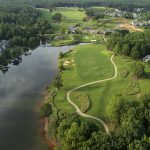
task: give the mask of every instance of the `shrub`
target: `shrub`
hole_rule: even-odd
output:
[[[78,102],[80,106],[80,110],[83,112],[85,112],[89,109],[90,105],[90,103],[89,96],[87,94],[80,92],[74,92],[72,95],[74,100]]]
[[[119,75],[121,75],[119,76],[125,78],[129,75],[129,71],[125,70],[121,72],[120,73]]]
[[[56,21],[61,21],[62,17],[62,14],[60,13],[55,13],[52,17],[53,20]]]
[[[143,64],[139,63],[133,63],[131,67],[132,72],[132,76],[138,78],[140,78],[144,76],[145,72],[145,68]]]
[[[134,95],[140,92],[140,87],[138,82],[134,80],[132,80],[129,84],[127,88],[124,93],[124,94],[129,95]]]
[[[41,108],[40,112],[40,116],[43,117],[49,117],[52,112],[52,108],[51,104],[47,103],[45,103]]]

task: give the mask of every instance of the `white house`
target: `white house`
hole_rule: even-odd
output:
[[[9,47],[9,42],[5,40],[1,40],[3,41],[0,41],[0,53],[5,50],[5,49]]]
[[[146,55],[148,56],[143,57],[143,61],[146,62],[150,61],[150,55]]]

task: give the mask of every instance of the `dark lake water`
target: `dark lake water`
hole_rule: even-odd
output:
[[[38,132],[38,114],[36,110],[37,105],[42,98],[42,92],[46,86],[50,84],[57,72],[57,61],[58,55],[60,51],[67,52],[72,46],[64,46],[62,47],[39,47],[34,50],[31,55],[27,56],[23,56],[23,61],[17,66],[11,66],[8,72],[4,74],[0,71],[0,150],[49,150],[46,144],[42,139]]]

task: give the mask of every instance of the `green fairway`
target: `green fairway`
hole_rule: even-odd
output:
[[[52,13],[49,13],[51,12],[47,9],[43,8],[38,8],[38,9],[41,13],[42,14],[42,18],[46,19],[47,20],[51,21],[52,17]]]
[[[62,27],[67,27],[71,25],[74,25],[78,23],[82,23],[82,20],[85,15],[85,12],[83,11],[79,11],[79,9],[77,8],[72,7],[68,8],[60,7],[58,9],[57,7],[54,13],[56,12],[60,12],[63,16],[61,24]]]
[[[108,106],[110,101],[112,100],[115,95],[119,94],[123,94],[126,90],[128,86],[131,81],[131,74],[130,69],[131,71],[131,64],[135,61],[131,59],[122,56],[118,56],[114,58],[114,60],[118,68],[118,76],[116,79],[102,83],[93,85],[82,89],[82,92],[86,93],[89,95],[91,102],[91,107],[88,112],[88,114],[91,114],[102,118],[107,120],[107,106]],[[136,81],[139,82],[141,92],[140,93],[136,95],[129,96],[127,97],[131,97],[132,100],[136,99],[141,95],[144,93],[149,93],[150,91],[150,80],[149,82],[150,76],[149,77],[150,72],[150,68],[146,67],[146,71],[147,77],[146,77],[143,79]],[[121,71],[122,72],[126,70],[129,71],[129,74],[127,78],[120,76]]]
[[[63,85],[62,89],[59,91],[55,101],[57,108],[67,111],[76,111],[67,101],[66,96],[67,91],[76,87],[80,85],[94,81],[108,78],[114,76],[114,69],[112,64],[110,58],[112,54],[105,50],[105,46],[96,44],[88,44],[90,45],[78,46],[71,52],[65,55],[65,57],[61,60],[64,64],[65,70],[62,75]],[[85,93],[89,96],[90,102],[90,107],[88,110],[87,114],[93,115],[99,117],[105,121],[107,121],[109,117],[107,114],[107,107],[112,99],[117,94],[123,94],[126,90],[128,86],[131,81],[131,66],[134,61],[133,59],[128,58],[121,56],[115,56],[114,61],[116,63],[118,70],[118,77],[114,80],[88,86],[77,91]],[[143,79],[136,81],[139,83],[141,92],[138,94],[130,96],[133,100],[138,97],[144,93],[150,93],[150,67],[146,66],[145,71],[146,69],[147,76]],[[125,78],[120,75],[123,71],[129,71],[129,75]],[[80,103],[73,100],[79,107]]]
[[[62,59],[60,60],[63,62],[65,69],[65,70],[62,76],[63,83],[63,87],[62,88],[58,94],[56,98],[56,103],[57,107],[61,109],[72,110],[72,106],[69,105],[66,99],[66,95],[67,91],[77,86],[81,85],[85,83],[102,79],[112,77],[114,73],[114,69],[112,63],[110,62],[110,58],[111,54],[105,51],[105,46],[103,45],[94,44],[91,44],[87,45],[79,46],[75,47],[73,51],[65,55],[66,56]]]
[[[66,8],[64,7],[59,7],[54,10],[56,11],[51,12],[47,9],[42,8],[38,9],[42,14],[42,17],[46,19],[51,21],[52,17],[52,15],[58,12],[62,14],[62,21],[56,25],[59,25],[60,28],[62,28],[77,24],[78,23],[82,23],[82,20],[85,15],[85,12],[84,11],[80,11],[79,8],[71,7]]]

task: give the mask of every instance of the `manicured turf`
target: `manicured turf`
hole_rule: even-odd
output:
[[[74,7],[64,8],[66,7],[57,7],[59,8],[55,8],[57,9],[51,13],[48,9],[42,9],[44,8],[39,9],[40,11],[41,13],[42,11],[42,16],[46,19],[50,20],[51,22],[52,16],[52,15],[58,12],[62,14],[63,15],[62,19],[63,20],[59,23],[55,25],[59,26],[60,29],[65,28],[69,26],[74,25],[78,23],[82,23],[82,20],[85,15],[85,12],[83,11],[79,11],[79,9]]]
[[[56,98],[55,102],[57,107],[66,111],[75,111],[75,110],[67,101],[66,96],[66,92],[71,89],[85,83],[93,81],[107,78],[112,77],[114,73],[114,69],[109,59],[110,59],[111,54],[103,49],[106,47],[102,45],[98,45],[90,44],[92,45],[78,46],[76,47],[73,52],[67,54],[62,60],[63,62],[68,61],[72,62],[70,61],[74,60],[74,63],[70,63],[69,65],[65,67],[66,69],[63,74],[63,85],[64,85]],[[131,81],[131,66],[134,61],[132,59],[121,56],[115,56],[114,60],[118,68],[118,77],[114,80],[89,86],[81,89],[78,91],[88,94],[90,101],[90,108],[87,113],[101,118],[105,121],[109,120],[108,119],[107,112],[107,106],[108,106],[110,102],[116,94],[121,94],[126,90],[128,86]],[[133,99],[137,100],[139,96],[143,94],[144,93],[149,93],[150,91],[150,67],[149,68],[146,64],[146,72],[147,76],[146,77],[142,79],[137,81],[140,85],[141,93],[131,96],[127,96]],[[119,74],[124,71],[129,71],[129,75],[125,78]],[[75,63],[75,66],[72,65]],[[77,105],[79,105],[78,103],[77,101]]]
[[[79,9],[77,8],[72,7],[68,8],[60,7],[56,9],[54,13],[56,12],[60,12],[63,16],[62,20],[61,25],[62,26],[64,27],[65,25],[65,27],[71,25],[77,24],[78,23],[82,23],[82,20],[85,15],[85,12],[83,11],[79,11]]]
[[[61,90],[58,94],[55,101],[58,108],[63,109],[72,110],[72,106],[69,105],[66,99],[66,92],[74,87],[81,85],[85,83],[94,81],[110,77],[112,77],[114,73],[114,69],[112,63],[111,65],[110,58],[111,54],[105,51],[105,46],[103,45],[94,44],[91,44],[87,45],[77,46],[72,52],[65,55],[65,58],[61,59],[61,61],[63,61],[65,68],[65,70],[62,76],[63,84],[64,85]],[[65,67],[65,63],[66,61],[71,62],[66,66]]]

